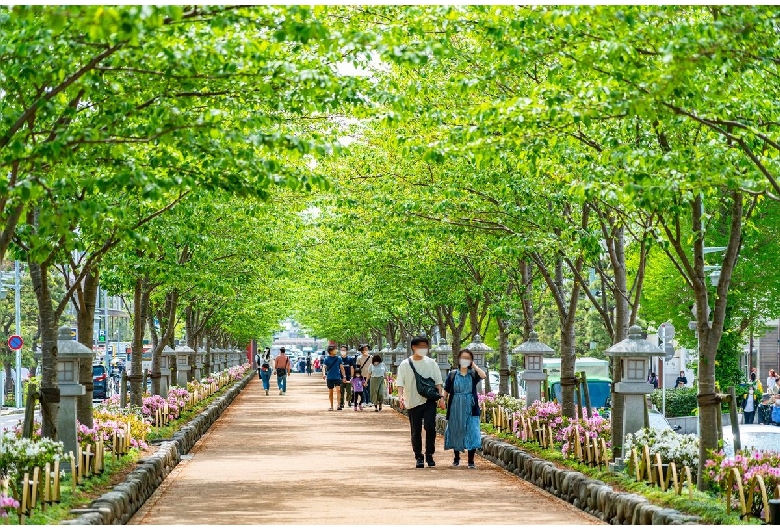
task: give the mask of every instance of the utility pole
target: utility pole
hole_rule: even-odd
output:
[[[21,336],[21,311],[20,280],[20,264],[17,259],[14,263],[14,280],[15,302],[15,334]],[[22,361],[21,348],[15,351],[16,357],[15,400],[16,408],[22,408],[22,390],[21,377]]]
[[[107,373],[110,373],[111,364],[111,360],[109,356],[108,349],[109,344],[108,317],[109,319],[108,310],[108,291],[102,288],[104,297],[104,341],[104,362],[106,365],[106,369]]]

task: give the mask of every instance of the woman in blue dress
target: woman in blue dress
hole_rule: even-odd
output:
[[[469,349],[464,349],[459,352],[458,361],[460,366],[448,374],[444,386],[444,396],[447,402],[447,423],[444,446],[445,450],[452,449],[454,453],[453,466],[458,466],[460,462],[460,451],[467,451],[469,469],[475,469],[474,457],[477,449],[481,448],[480,413],[477,395],[477,386],[486,376],[485,372],[473,363],[473,354]]]

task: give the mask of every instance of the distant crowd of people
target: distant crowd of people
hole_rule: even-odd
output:
[[[436,416],[437,408],[446,408],[447,424],[444,440],[444,449],[453,451],[453,466],[460,466],[462,453],[466,453],[468,468],[475,469],[475,452],[481,448],[480,416],[481,412],[477,395],[478,386],[486,377],[486,373],[473,362],[473,353],[467,349],[460,350],[458,357],[458,366],[444,378],[437,362],[429,356],[430,340],[420,335],[412,339],[410,344],[412,355],[398,366],[396,385],[400,409],[407,411],[410,426],[411,442],[416,468],[435,467]],[[328,390],[329,411],[341,411],[347,406],[357,412],[373,407],[376,412],[381,412],[387,394],[386,379],[389,371],[381,355],[371,355],[369,345],[361,344],[356,356],[349,356],[347,347],[331,345],[320,357],[307,357],[304,363],[298,362],[298,371],[307,373],[320,372]],[[265,394],[269,394],[271,376],[275,373],[280,395],[285,395],[287,378],[291,372],[291,363],[283,347],[276,358],[272,358],[270,349],[266,348],[264,352],[256,357],[259,376],[262,381]],[[425,429],[425,444],[421,436]]]
[[[769,370],[764,387],[757,374],[757,370],[754,366],[751,370],[748,385],[748,390],[742,396],[743,424],[753,424],[758,416],[758,423],[762,424],[780,426],[780,376],[774,368]]]

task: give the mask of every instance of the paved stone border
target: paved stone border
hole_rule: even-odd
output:
[[[175,432],[171,441],[163,441],[156,452],[151,456],[138,460],[136,467],[123,481],[91,503],[89,508],[70,510],[77,518],[59,523],[67,525],[95,525],[126,524],[142,505],[149,499],[156,489],[181,460],[181,455],[187,454],[201,437],[219,417],[241,391],[256,375],[256,371],[250,370],[244,378],[235,384],[190,421]]]
[[[700,517],[683,514],[676,510],[664,508],[653,504],[646,498],[637,494],[617,492],[610,486],[601,481],[590,478],[579,472],[557,468],[553,463],[534,456],[511,444],[489,435],[483,435],[481,456],[525,480],[580,509],[610,524],[617,525],[666,525],[699,524]],[[446,417],[438,413],[436,420],[436,431],[443,434],[447,424]],[[403,414],[398,407],[397,398],[391,396],[388,400],[392,408]]]

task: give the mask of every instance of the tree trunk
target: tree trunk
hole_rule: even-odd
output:
[[[522,285],[521,292],[521,301],[524,320],[523,327],[524,339],[527,340],[534,328],[533,286],[533,279],[532,262],[523,259],[520,263],[520,268]]]
[[[697,400],[699,407],[698,423],[700,443],[699,456],[700,462],[705,462],[709,455],[709,450],[717,450],[722,433],[718,429],[720,410],[720,405],[715,396],[715,366],[718,347],[722,337],[725,323],[728,291],[733,272],[742,242],[741,230],[744,211],[741,192],[733,191],[731,199],[731,225],[728,243],[720,273],[720,279],[716,289],[716,298],[711,324],[708,313],[708,292],[705,278],[704,261],[704,232],[702,224],[704,211],[702,195],[697,195],[692,205],[694,235],[694,278],[691,278],[696,300],[696,315],[700,349],[698,374],[699,380]],[[709,487],[703,470],[704,466],[700,465],[698,470],[697,483],[698,489],[704,491]],[[677,242],[677,253],[683,250],[682,245]]]
[[[509,394],[510,385],[509,354],[510,356],[508,337],[508,324],[504,319],[497,317],[497,322],[499,330],[499,372],[500,376],[499,385],[499,394]]]
[[[96,307],[99,279],[99,271],[95,269],[86,273],[81,291],[81,298],[77,306],[77,331],[80,343],[91,350],[93,346],[94,332],[94,318]],[[85,394],[78,397],[77,408],[77,420],[91,429],[93,425],[93,406],[92,402],[94,385],[91,364],[80,363],[79,372],[79,381],[85,388]]]
[[[42,436],[57,441],[57,424],[60,405],[60,392],[57,379],[57,361],[58,357],[57,334],[57,321],[53,306],[48,274],[48,265],[34,262],[30,259],[29,264],[30,277],[35,293],[40,316],[42,348],[41,369],[41,400]]]
[[[146,283],[144,278],[137,278],[134,289],[133,326],[133,335],[131,359],[131,374],[128,378],[130,385],[130,405],[137,407],[141,407],[143,394],[145,390],[142,386],[143,376],[143,367],[142,363],[143,355],[143,340],[147,318],[146,310],[148,312],[149,292],[146,288]]]
[[[573,314],[568,316],[562,324],[560,335],[561,345],[561,376],[560,376],[562,396],[562,411],[563,415],[569,418],[576,418],[576,407],[574,402],[575,388],[576,386],[574,382],[576,357],[575,350],[574,318]]]
[[[14,386],[11,362],[4,364],[5,376],[5,386],[3,394],[2,403],[0,405],[4,405],[5,401],[5,396],[14,391]]]
[[[158,348],[159,343],[159,339],[156,327],[154,321],[154,314],[148,306],[148,297],[147,300],[147,307],[146,311],[147,319],[147,324],[150,330],[152,359],[151,390],[151,395],[160,395],[161,388],[160,384],[161,374],[161,348]]]
[[[194,350],[197,350],[197,335],[196,331],[197,325],[196,321],[197,319],[197,313],[192,305],[188,305],[185,310],[185,329],[187,346]],[[188,356],[188,363],[191,367],[195,364],[194,353]],[[194,380],[195,371],[190,368],[188,375],[189,382]]]
[[[613,230],[614,235],[608,245],[612,268],[614,285],[613,296],[615,307],[615,319],[612,328],[613,332],[612,343],[615,344],[627,338],[632,314],[631,307],[628,300],[627,279],[625,256],[625,241],[624,230],[622,226]],[[619,359],[611,358],[612,376],[613,383],[611,392],[612,418],[623,418],[624,410],[624,400],[622,394],[614,392],[615,385],[622,380],[622,363]],[[622,421],[611,421],[612,448],[613,458],[619,458],[622,454],[622,448],[625,438]],[[602,283],[602,291],[606,293],[606,286]],[[641,289],[641,285],[637,282],[637,287]]]

